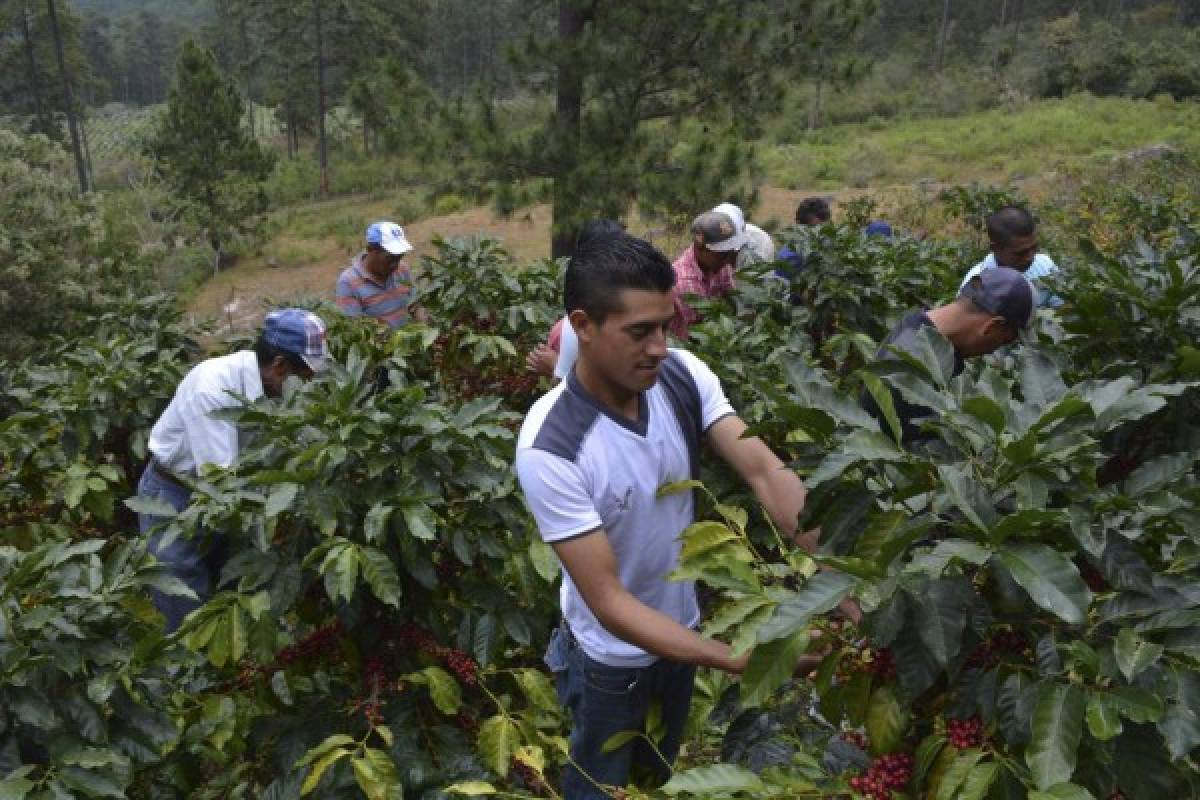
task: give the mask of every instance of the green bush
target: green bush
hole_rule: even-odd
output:
[[[707,465],[677,575],[708,586],[705,631],[752,653],[741,679],[700,671],[685,759],[667,786],[629,789],[639,796],[851,796],[869,773],[906,797],[1196,797],[1200,690],[1195,619],[1200,616],[1196,388],[1196,193],[1148,179],[1133,198],[1099,188],[1087,213],[1119,216],[1134,233],[1097,248],[1056,287],[1069,305],[1039,322],[1037,342],[973,362],[957,377],[943,370],[950,344],[927,329],[920,354],[885,368],[871,361],[877,343],[900,313],[950,297],[977,242],[865,238],[866,204],[848,210],[846,224],[784,231],[783,240],[810,252],[809,268],[785,283],[762,264],[744,269],[734,297],[706,304],[689,346],[717,372],[736,407],[809,483],[802,525],[821,529],[822,550],[812,559],[783,539],[725,470]],[[62,341],[46,361],[10,368],[0,395],[0,670],[0,788],[9,795],[172,797],[433,797],[448,793],[549,794],[565,761],[565,720],[539,656],[555,620],[556,560],[536,535],[512,476],[516,428],[531,396],[508,383],[527,348],[559,314],[559,263],[518,268],[493,241],[441,242],[419,286],[434,327],[411,323],[394,332],[369,320],[329,315],[330,371],[234,414],[248,438],[237,465],[205,473],[188,508],[164,524],[171,537],[221,529],[234,549],[222,591],[164,639],[142,589],[181,590],[141,554],[117,500],[129,492],[146,431],[186,367],[189,335],[151,299],[102,319],[91,337]],[[938,412],[922,424],[928,439],[905,449],[889,402],[893,392]],[[855,597],[867,615],[861,628],[825,616],[842,597]],[[969,216],[1000,194],[958,192],[952,204]],[[821,663],[808,679],[793,675],[804,653]],[[858,405],[864,390],[884,409],[878,421]]]
[[[65,152],[43,136],[24,137],[0,128],[0,184],[5,188],[0,203],[0,357],[14,358],[38,351],[52,335],[86,330],[89,316],[107,299],[122,292],[144,274],[144,264],[131,231],[111,218],[106,219],[91,197],[79,198],[68,171]]]

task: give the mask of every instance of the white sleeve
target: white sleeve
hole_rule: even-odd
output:
[[[553,454],[533,448],[518,449],[516,461],[518,478],[530,509],[536,521],[543,540],[547,542],[561,541],[601,527],[602,521],[588,491],[583,474],[577,465]]]
[[[561,334],[559,353],[554,372],[555,376],[564,380],[569,374],[577,358],[578,352],[578,338],[568,318],[564,318]]]
[[[1035,262],[1040,268],[1040,273],[1039,277],[1043,277],[1055,273],[1059,271],[1059,267],[1050,256],[1043,253],[1039,253],[1035,255]]]
[[[680,355],[691,374],[699,392],[701,404],[701,413],[702,429],[706,431],[719,420],[736,413],[721,387],[720,380],[704,362],[693,354],[685,350],[673,350]]]
[[[970,280],[982,273],[986,260],[974,266],[965,276],[959,287],[958,294],[961,294]]]
[[[186,438],[197,472],[204,464],[213,464],[223,467],[231,466],[238,456],[238,439],[236,426],[230,421],[216,418],[212,415],[213,411],[234,406],[230,396],[220,397],[211,392],[199,392],[189,396],[182,405],[181,416]]]

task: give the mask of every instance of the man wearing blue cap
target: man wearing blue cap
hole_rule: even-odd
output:
[[[237,459],[239,438],[236,425],[216,412],[254,402],[263,396],[278,397],[287,378],[294,376],[306,380],[324,369],[328,356],[325,325],[316,314],[300,308],[287,308],[269,313],[254,348],[201,362],[190,370],[177,389],[169,405],[152,428],[148,445],[150,460],[139,481],[138,496],[164,501],[179,512],[188,506],[191,484],[206,466],[230,467]],[[174,631],[188,614],[210,597],[225,559],[226,544],[221,533],[207,531],[190,538],[180,538],[160,547],[162,533],[152,534],[148,547],[161,563],[195,592],[197,600],[150,591],[155,605],[165,618],[167,631]],[[162,522],[162,517],[139,513],[139,530],[145,535]]]
[[[365,248],[339,276],[336,288],[336,302],[340,310],[347,315],[373,317],[394,329],[402,325],[409,319],[413,280],[410,268],[403,260],[404,255],[414,250],[401,227],[393,222],[381,221],[367,226],[365,238]]]
[[[944,373],[956,375],[962,370],[966,358],[987,354],[1015,341],[1031,320],[1035,301],[1033,290],[1028,280],[1019,271],[1005,267],[993,267],[971,278],[962,288],[958,297],[950,303],[927,311],[914,311],[906,316],[884,341],[876,356],[878,362],[890,362],[903,369],[902,362],[893,354],[896,349],[916,354],[920,351],[919,330],[924,327],[933,327],[954,346],[951,360],[941,366]],[[919,420],[934,414],[931,409],[910,403],[893,392],[893,402],[902,427],[903,441],[906,445],[921,438]],[[865,390],[860,402],[867,411],[882,421],[883,415],[873,397]]]

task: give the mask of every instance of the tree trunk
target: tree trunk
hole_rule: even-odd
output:
[[[1006,25],[1007,21],[1008,0],[1003,0],[1001,5],[1001,9],[999,25],[1001,29]]]
[[[949,24],[951,0],[943,0],[943,11],[937,39],[936,51],[935,72],[941,72],[944,62],[944,56]]]
[[[47,7],[52,35],[54,41],[62,86],[66,116],[71,137],[77,172],[82,192],[86,193],[88,189],[87,175],[71,89],[62,40],[58,25],[55,0],[47,0]]]
[[[44,106],[39,73],[35,52],[33,38],[28,16],[29,10],[23,2],[20,12],[29,78],[29,86],[34,98],[35,114],[37,121],[37,131],[48,136],[51,134],[51,122],[48,117]]]
[[[813,100],[810,106],[809,120],[808,125],[809,130],[816,130],[819,124],[821,109],[823,82],[823,76],[822,71],[818,70],[814,80],[814,95]]]
[[[242,62],[239,66],[239,70],[243,72],[244,80],[244,89],[247,108],[247,120],[250,131],[251,138],[257,141],[256,118],[254,103],[251,91],[251,79],[250,72],[247,68],[250,60],[250,49],[246,15],[242,13],[239,20],[239,40],[241,53],[240,58]]]
[[[221,248],[218,242],[214,247],[214,278],[219,274],[219,270],[221,259]]]
[[[313,4],[316,44],[316,69],[318,112],[318,143],[320,176],[319,183],[319,194],[323,196],[327,195],[329,190],[328,177],[328,151],[326,129],[325,67],[323,29],[321,10],[321,0],[314,0]]]
[[[465,96],[469,82],[469,49],[470,41],[468,23],[471,15],[465,2],[460,6],[460,26],[459,35],[460,39],[461,73],[461,88],[460,93]]]
[[[80,131],[83,147],[83,151],[88,185],[95,189],[95,182],[93,162],[86,127],[86,114],[80,120]]]
[[[552,245],[552,258],[569,257],[573,252],[579,224],[579,187],[573,186],[575,174],[578,170],[578,155],[583,96],[583,72],[579,64],[576,49],[584,31],[586,18],[575,0],[558,0],[558,39],[561,50],[556,83],[556,110],[557,148],[552,201],[553,214]]]
[[[1012,52],[1015,59],[1020,39],[1020,33],[1022,20],[1023,6],[1023,0],[1014,0],[1013,7],[1013,21],[1012,46]]]

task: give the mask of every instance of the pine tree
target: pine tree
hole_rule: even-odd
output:
[[[865,65],[855,40],[864,25],[878,10],[878,0],[815,0],[807,19],[798,20],[786,44],[787,59],[800,79],[810,82],[814,88],[809,113],[808,126],[810,130],[820,126],[824,91],[853,83],[865,74]]]
[[[484,163],[492,166],[491,174],[510,195],[514,184],[535,177],[549,180],[553,209],[552,254],[569,255],[579,226],[591,216],[622,216],[649,185],[659,202],[699,186],[738,186],[751,159],[729,156],[729,142],[748,139],[748,129],[762,112],[776,106],[779,95],[775,84],[784,36],[798,20],[806,19],[811,0],[782,4],[758,0],[736,3],[706,0],[681,7],[673,0],[555,0],[530,0],[526,35],[514,66],[525,89],[535,92],[550,80],[554,94],[554,110],[531,125],[527,115],[507,126],[488,110],[481,112],[475,140]],[[694,212],[733,196],[733,189],[706,199]],[[546,30],[547,5],[555,8],[557,27]],[[709,164],[690,157],[705,151],[715,154]],[[673,175],[686,184],[678,194],[670,190]],[[675,148],[683,135],[696,137],[691,146]]]
[[[219,268],[223,247],[234,234],[254,231],[268,205],[264,185],[273,165],[273,155],[257,143],[241,126],[244,106],[234,83],[219,72],[213,54],[189,40],[182,48],[165,112],[152,134],[146,149],[154,160],[156,172],[169,187],[175,213],[193,223],[205,235],[214,252],[214,272]]]

